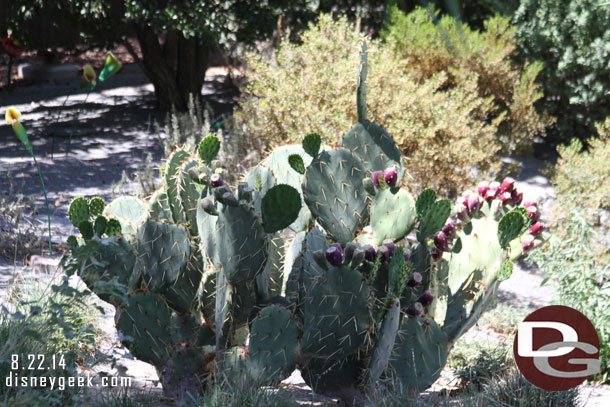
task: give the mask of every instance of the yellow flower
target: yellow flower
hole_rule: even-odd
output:
[[[104,81],[107,78],[111,76],[120,70],[123,64],[110,52],[109,53],[104,66],[98,78],[100,82]]]
[[[14,131],[19,140],[23,143],[26,149],[31,152],[32,150],[32,146],[30,142],[26,131],[20,122],[21,113],[17,109],[13,107],[8,107],[5,117],[7,122],[12,125]]]
[[[9,124],[12,124],[19,121],[21,114],[17,109],[13,107],[9,107],[6,112],[5,116],[6,120]]]
[[[86,88],[93,89],[93,88],[96,84],[96,74],[93,68],[90,64],[86,64],[83,70],[83,74],[81,82],[81,87]]]

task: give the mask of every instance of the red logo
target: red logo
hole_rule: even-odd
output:
[[[550,391],[560,391],[574,388],[583,382],[589,376],[600,372],[599,347],[599,339],[593,324],[580,312],[567,306],[551,305],[537,310],[530,314],[518,327],[513,346],[514,355],[518,368],[527,380],[535,386]]]

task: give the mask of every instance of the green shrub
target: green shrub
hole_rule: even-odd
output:
[[[407,160],[408,184],[416,193],[429,185],[447,196],[473,182],[478,177],[498,169],[498,157],[511,143],[501,142],[499,125],[505,120],[491,97],[482,97],[476,75],[461,75],[455,86],[447,87],[451,70],[440,70],[424,78],[418,77],[419,68],[397,54],[390,42],[387,46],[376,39],[370,42],[368,87],[376,90],[367,96],[368,110],[372,120],[386,128],[400,145]],[[329,15],[321,15],[317,25],[312,25],[301,37],[302,43],[298,45],[283,41],[272,63],[253,54],[248,55],[250,83],[243,90],[250,96],[243,100],[234,117],[235,127],[245,137],[260,142],[258,148],[267,148],[286,141],[297,141],[310,132],[318,132],[327,143],[334,143],[357,118],[354,109],[356,80],[353,70],[354,57],[358,51],[357,45],[360,34],[344,18],[334,21]],[[523,148],[522,138],[516,138],[514,145]],[[537,98],[530,88],[530,98]],[[529,134],[528,142],[534,134]]]
[[[603,119],[610,114],[610,102],[608,98],[608,91],[610,83],[610,4],[605,0],[523,0],[514,17],[514,21],[518,27],[518,35],[522,42],[522,47],[528,57],[544,61],[545,65],[542,75],[545,91],[546,106],[557,119],[558,136],[564,140],[574,137],[586,138],[595,134],[594,123]]]
[[[496,16],[484,22],[485,31],[471,30],[467,24],[459,24],[453,17],[443,16],[438,19],[438,14],[419,7],[408,15],[394,9],[391,13],[390,24],[383,34],[388,44],[399,59],[403,60],[411,67],[415,78],[420,84],[440,73],[446,74],[446,81],[441,85],[445,89],[456,89],[471,78],[476,78],[477,84],[476,93],[482,98],[493,97],[493,108],[483,112],[487,119],[497,122],[497,140],[502,148],[501,152],[507,154],[522,150],[529,150],[534,137],[543,135],[545,127],[551,121],[546,117],[540,117],[534,108],[534,104],[542,95],[539,85],[535,84],[535,80],[542,68],[542,63],[522,64],[515,63],[513,58],[518,46],[515,36],[516,28],[509,24],[509,18]]]
[[[553,233],[547,244],[531,254],[529,259],[536,263],[551,277],[559,280],[559,294],[561,303],[576,308],[589,318],[598,331],[601,347],[602,372],[600,379],[607,382],[610,378],[610,233],[608,218],[610,218],[610,189],[607,184],[610,179],[610,119],[598,127],[601,137],[591,140],[591,149],[587,152],[581,152],[582,144],[578,141],[573,141],[571,145],[559,149],[561,157],[556,166],[553,185],[557,193],[557,202],[553,209],[554,225]]]

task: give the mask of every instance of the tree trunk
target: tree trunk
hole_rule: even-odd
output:
[[[137,25],[135,29],[142,53],[142,58],[135,58],[153,84],[157,100],[157,107],[163,110],[170,110],[185,111],[188,107],[189,95],[193,94],[196,98],[200,98],[208,62],[209,46],[196,38],[185,39],[181,33],[170,29],[166,34],[165,42],[161,44],[159,35],[155,33],[151,27]],[[130,52],[132,55],[136,52],[130,48]]]

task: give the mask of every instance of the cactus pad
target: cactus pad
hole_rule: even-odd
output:
[[[148,219],[139,230],[135,242],[135,247],[137,255],[136,270],[140,273],[150,290],[157,292],[166,288],[173,284],[186,266],[190,256],[189,232],[182,226]]]
[[[209,165],[216,157],[220,149],[220,141],[216,135],[210,134],[200,141],[198,148],[198,154],[201,160],[205,163]]]
[[[378,246],[383,240],[388,239],[397,240],[401,239],[410,232],[415,222],[415,204],[413,198],[406,190],[398,188],[385,188],[377,193],[374,198],[370,210],[371,214],[370,221],[373,232],[375,242]]]
[[[263,379],[269,383],[278,382],[290,375],[295,367],[295,353],[298,343],[299,330],[291,311],[279,305],[271,305],[262,309],[252,323],[250,336],[248,365],[251,376],[258,379]]]
[[[301,198],[299,192],[294,188],[289,185],[281,184],[273,187],[263,196],[261,208],[264,228],[267,233],[273,233],[281,230],[287,227],[296,220],[301,209]]]
[[[305,166],[303,160],[301,156],[297,154],[293,154],[288,157],[288,159],[289,163],[293,170],[294,170],[300,174],[304,174],[305,172]]]
[[[315,133],[311,133],[306,135],[303,141],[302,145],[303,149],[310,157],[315,158],[318,154],[320,149],[321,143],[321,138],[319,134]]]
[[[526,224],[524,217],[519,211],[510,211],[501,218],[498,227],[498,237],[499,243],[502,248],[507,248],[510,242],[520,236],[524,231],[524,227]]]
[[[426,239],[432,236],[437,232],[440,231],[445,224],[451,213],[451,203],[446,199],[440,199],[433,203],[426,212],[422,219],[420,219],[420,224],[418,229],[417,238],[421,243]]]
[[[438,379],[447,360],[448,352],[448,345],[446,335],[432,319],[426,318],[404,318],[396,340],[388,371],[390,377],[398,381],[406,391],[415,391],[420,392],[426,389]]]
[[[79,228],[80,224],[85,221],[89,221],[89,208],[87,200],[83,197],[77,197],[72,200],[69,206],[68,211],[68,216],[70,221],[75,227]]]
[[[102,214],[105,206],[105,204],[102,198],[100,197],[94,197],[89,200],[88,205],[89,211],[94,217],[99,216]]]
[[[387,367],[389,362],[394,345],[400,322],[400,299],[394,298],[391,303],[390,307],[386,313],[382,324],[377,343],[373,351],[369,365],[368,376],[368,384],[373,387],[375,382],[379,379]]]
[[[400,150],[395,143],[391,135],[384,129],[380,126],[374,123],[366,121],[362,123],[358,123],[351,128],[343,138],[341,145],[362,157],[365,168],[372,172],[375,171],[383,171],[389,167],[396,166],[398,173],[398,178],[401,179],[404,172]]]
[[[121,224],[122,233],[135,236],[139,228],[149,216],[148,208],[145,202],[134,196],[124,196],[116,199],[106,206],[103,214],[107,217],[115,217]]]
[[[360,229],[365,225],[368,219],[368,202],[367,195],[362,182],[364,175],[364,168],[360,158],[352,152],[343,148],[338,148],[320,153],[312,162],[306,172],[303,187],[304,200],[317,221],[321,224],[331,237],[339,243],[344,244],[352,240]]]

